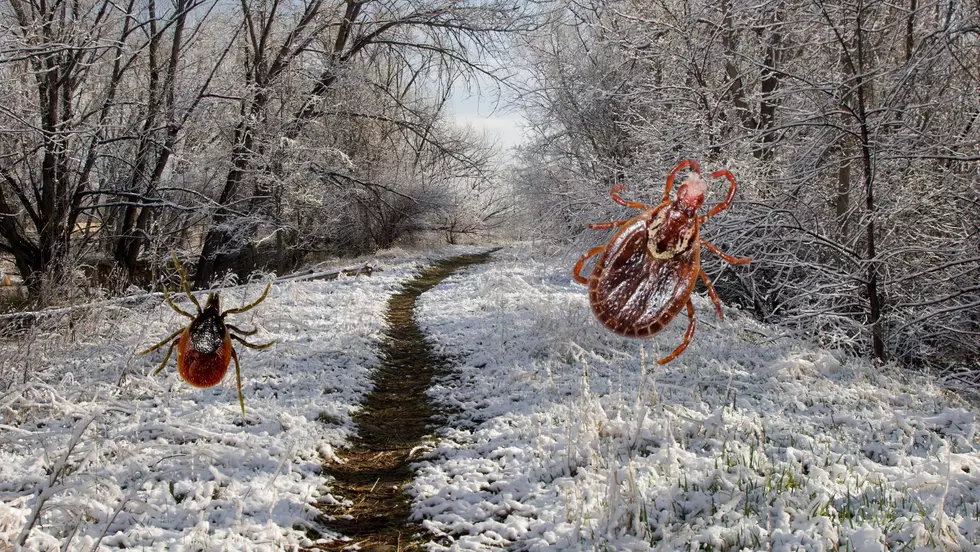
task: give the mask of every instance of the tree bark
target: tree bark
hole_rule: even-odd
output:
[[[846,146],[841,145],[839,149],[838,172],[838,186],[835,201],[835,206],[838,234],[840,243],[846,243],[850,242],[849,231],[850,209],[851,175],[851,165],[850,152]]]
[[[856,90],[858,103],[856,115],[860,126],[861,148],[865,196],[865,204],[867,221],[866,234],[866,261],[867,265],[866,290],[869,303],[869,310],[872,339],[872,350],[874,359],[883,362],[887,361],[878,275],[878,263],[876,248],[874,182],[873,148],[867,118],[866,96],[873,94],[864,77],[864,46],[865,38],[860,11],[856,19],[856,42],[857,64],[855,75]]]

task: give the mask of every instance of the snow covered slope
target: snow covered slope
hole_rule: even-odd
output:
[[[719,322],[706,297],[694,297],[699,323],[692,346],[667,367],[653,364],[680,343],[686,324],[683,314],[651,342],[620,338],[600,328],[590,313],[585,288],[571,281],[571,262],[536,261],[545,255],[527,248],[499,252],[498,261],[453,277],[422,297],[419,315],[423,328],[460,366],[430,394],[450,413],[448,422],[418,467],[420,472],[412,488],[415,516],[440,536],[436,550],[852,550],[980,549],[980,458],[975,409],[922,378],[911,378],[787,338],[732,309]]]

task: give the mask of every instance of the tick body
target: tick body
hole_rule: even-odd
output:
[[[690,297],[699,276],[704,281],[719,318],[723,318],[720,302],[710,282],[700,266],[700,253],[702,245],[732,264],[746,264],[751,258],[735,258],[725,254],[712,244],[700,238],[700,225],[729,206],[736,190],[736,181],[728,170],[712,172],[711,178],[724,177],[731,183],[725,200],[704,215],[698,215],[707,187],[696,161],[684,160],[675,167],[668,176],[662,202],[655,206],[623,200],[618,193],[626,188],[617,184],[610,192],[613,200],[621,205],[642,210],[641,214],[633,218],[610,222],[589,224],[590,229],[618,229],[606,244],[592,249],[576,263],[573,273],[576,280],[588,286],[591,307],[598,320],[608,329],[628,337],[645,338],[657,334],[685,307],[689,320],[683,342],[669,355],[657,362],[664,365],[679,356],[689,344],[695,331],[695,313]],[[676,198],[671,202],[670,195],[676,174],[688,167],[693,171],[678,188]],[[585,261],[599,254],[594,268],[588,278],[581,274]]]
[[[202,313],[182,332],[177,345],[178,361],[177,359],[178,372],[182,379],[190,385],[201,388],[216,386],[223,378],[233,357],[234,351],[231,341],[231,334],[221,319],[217,296],[215,294],[213,304],[210,300]]]
[[[243,417],[245,412],[244,401],[241,386],[241,372],[237,353],[232,345],[232,339],[251,349],[264,349],[273,345],[275,341],[264,344],[253,344],[241,337],[255,335],[257,328],[246,331],[225,322],[226,315],[245,312],[253,308],[265,299],[271,287],[271,280],[258,299],[248,305],[221,312],[218,292],[210,293],[203,309],[191,292],[184,272],[174,253],[173,259],[179,273],[184,291],[195,307],[196,314],[189,313],[176,306],[170,299],[164,288],[164,300],[176,312],[192,320],[187,326],[176,331],[162,341],[139,353],[145,355],[169,343],[165,359],[154,372],[154,376],[164,369],[176,346],[178,373],[183,380],[194,387],[206,388],[215,386],[223,379],[232,360],[235,364],[238,395]]]

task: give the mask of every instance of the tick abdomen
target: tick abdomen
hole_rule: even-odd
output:
[[[178,345],[178,372],[185,381],[194,387],[207,388],[216,385],[223,379],[228,367],[232,352],[230,337],[226,335],[219,343],[218,347],[212,353],[206,353],[198,350],[192,345],[193,333],[188,329],[183,334]]]
[[[672,253],[663,259],[651,258],[651,243],[657,234],[647,228],[648,220],[645,216],[637,219],[623,227],[613,241],[618,246],[608,249],[599,260],[590,285],[590,303],[596,316],[606,327],[619,334],[631,337],[647,337],[656,334],[670,321],[686,303],[680,299],[690,294],[697,272],[692,274],[689,267],[699,265],[699,248],[689,246],[698,233],[694,219],[687,218],[691,223],[690,234],[679,239],[675,236],[667,236]]]

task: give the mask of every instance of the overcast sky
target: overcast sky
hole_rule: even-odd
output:
[[[471,126],[478,131],[484,132],[487,137],[498,142],[505,150],[520,143],[523,139],[523,118],[515,112],[508,112],[503,105],[497,102],[493,94],[496,90],[489,86],[484,86],[470,90],[460,87],[454,92],[451,104],[452,114],[458,124]]]

